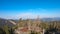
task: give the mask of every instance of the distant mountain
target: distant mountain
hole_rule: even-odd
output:
[[[57,17],[53,18],[43,18],[40,20],[47,21],[60,21],[60,17]]]
[[[60,22],[60,17],[56,17],[52,19],[56,20],[59,20]]]
[[[6,19],[0,18],[0,25],[1,27],[5,25],[8,25],[9,27],[16,26],[9,21],[9,20],[14,21],[12,22],[18,23],[18,20],[10,19]],[[41,18],[40,20],[48,22],[51,21],[60,21],[60,17],[56,17],[54,18]],[[36,19],[29,19],[33,21]]]
[[[0,27],[4,27],[2,26],[7,25],[10,27],[14,26],[15,25],[10,22],[9,21],[9,20],[1,18],[0,19]],[[17,22],[15,20],[12,21]]]

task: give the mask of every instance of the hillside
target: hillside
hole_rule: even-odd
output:
[[[8,25],[10,27],[14,26],[14,24],[12,24],[9,20],[1,18],[0,19],[0,27],[5,26],[3,25]],[[15,20],[11,20],[11,21],[16,22]]]

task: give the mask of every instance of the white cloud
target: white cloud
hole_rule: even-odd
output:
[[[37,17],[37,15],[32,13],[22,13],[17,15],[18,18],[29,19],[33,19]]]

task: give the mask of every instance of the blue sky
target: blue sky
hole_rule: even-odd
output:
[[[11,19],[24,18],[35,18],[39,15],[41,18],[48,17],[60,17],[59,14],[60,16],[60,0],[0,0],[0,17],[3,18]]]

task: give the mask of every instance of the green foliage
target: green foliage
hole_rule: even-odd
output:
[[[42,23],[38,26],[40,27],[44,29],[50,28],[48,27],[50,26],[46,23]]]
[[[10,28],[9,32],[10,34],[14,34],[14,29],[12,28]]]
[[[4,29],[0,27],[0,34],[6,34],[4,30],[2,30]]]
[[[29,34],[42,34],[39,32],[31,31],[31,33]]]
[[[6,33],[7,34],[9,34],[9,29],[7,25],[5,25],[4,28],[3,28]]]
[[[14,30],[15,29],[10,28],[6,25],[2,27],[0,27],[0,34],[13,34]]]

